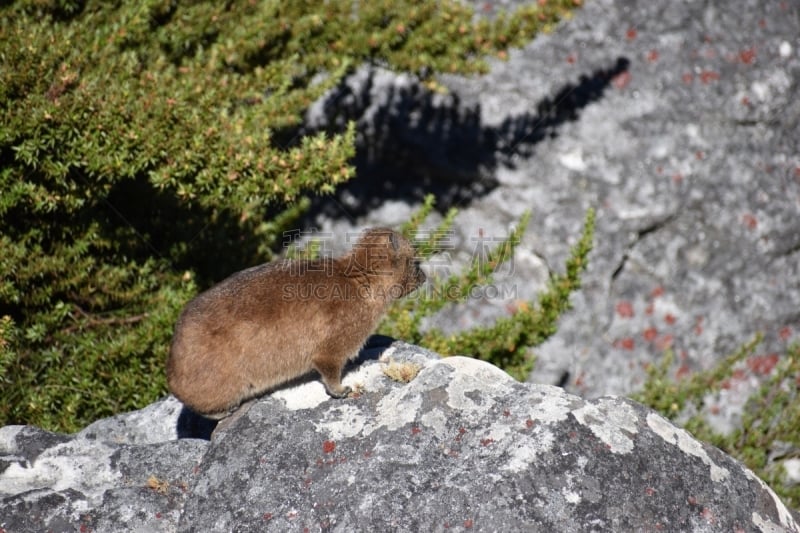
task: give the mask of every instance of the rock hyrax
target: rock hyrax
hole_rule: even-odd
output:
[[[224,418],[243,402],[313,370],[318,372],[329,395],[335,398],[347,397],[351,389],[341,385],[341,373],[346,362],[356,356],[392,301],[409,293],[426,280],[411,243],[399,233],[386,228],[374,228],[365,231],[350,252],[342,257],[311,260],[283,260],[257,266],[236,273],[196,297],[187,304],[177,322],[167,364],[167,380],[171,392],[193,411],[210,418]]]

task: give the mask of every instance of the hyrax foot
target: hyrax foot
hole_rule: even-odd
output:
[[[352,388],[349,386],[341,386],[338,391],[335,391],[326,385],[326,392],[333,398],[338,399],[342,399],[348,397],[352,391]]]
[[[321,376],[323,383],[328,394],[333,398],[341,399],[345,397],[351,392],[351,388],[346,386],[342,386],[341,381],[341,374],[345,360],[340,361],[333,358],[319,357],[314,362],[314,366]]]

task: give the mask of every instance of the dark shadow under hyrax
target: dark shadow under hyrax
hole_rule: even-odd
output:
[[[177,434],[179,439],[186,438],[192,438],[210,440],[213,433],[220,421],[210,419],[198,414],[184,406],[179,414],[176,425]],[[345,374],[366,361],[379,359],[381,355],[396,339],[382,335],[373,335],[368,338],[356,359],[348,363],[343,372]],[[319,379],[317,372],[311,372],[305,375],[290,381],[265,394]]]
[[[474,199],[485,195],[499,184],[493,176],[499,165],[512,166],[515,157],[532,157],[534,145],[546,138],[556,137],[561,124],[578,119],[581,110],[601,98],[614,77],[628,70],[630,61],[621,56],[608,66],[580,76],[576,82],[567,84],[534,105],[529,112],[507,118],[494,127],[482,124],[480,103],[469,107],[462,104],[458,95],[437,96],[418,83],[400,87],[391,85],[386,90],[390,93],[378,104],[373,102],[371,95],[375,73],[372,69],[366,82],[354,87],[344,81],[328,96],[323,107],[325,130],[330,133],[340,132],[349,121],[355,121],[358,128],[355,177],[338,188],[335,196],[317,198],[309,216],[314,217],[321,212],[334,218],[359,216],[391,199],[418,201],[430,192],[436,196],[438,209],[443,211],[454,205],[467,205]],[[300,134],[315,133],[308,128]]]

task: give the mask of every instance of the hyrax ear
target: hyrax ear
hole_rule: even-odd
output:
[[[396,253],[399,249],[400,245],[397,234],[393,232],[391,233],[390,234],[390,241],[393,249]]]

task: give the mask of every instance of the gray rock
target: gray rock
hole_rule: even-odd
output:
[[[170,397],[141,411],[99,421],[73,436],[55,435],[30,427],[11,426],[0,429],[0,458],[6,466],[0,475],[0,529],[10,532],[47,531],[431,531],[456,530],[499,531],[800,531],[796,518],[757,476],[717,449],[701,443],[645,407],[616,396],[587,401],[553,386],[518,383],[492,365],[465,357],[440,358],[418,347],[396,342],[377,358],[377,348],[345,376],[345,382],[361,391],[358,397],[338,401],[328,398],[318,380],[307,381],[264,397],[211,441],[193,438],[177,439],[183,415]],[[385,373],[390,365],[412,365],[420,371],[409,383],[390,380]]]
[[[564,318],[555,337],[536,352],[544,364],[559,365],[571,373],[570,389],[588,395],[631,392],[641,383],[643,363],[654,361],[668,346],[678,354],[689,371],[707,367],[762,330],[767,335],[759,353],[781,353],[797,334],[800,323],[800,163],[798,156],[800,104],[794,97],[800,70],[797,48],[800,21],[797,4],[681,2],[662,3],[589,1],[572,21],[533,43],[487,77],[463,88],[481,102],[520,92],[519,72],[548,72],[546,79],[535,77],[546,93],[556,90],[566,79],[624,57],[631,61],[626,75],[616,78],[603,98],[584,109],[578,120],[564,124],[557,137],[538,144],[533,155],[513,172],[529,175],[528,196],[535,201],[533,225],[540,237],[537,247],[553,266],[563,262],[564,243],[573,237],[578,216],[587,205],[599,206],[599,229],[584,292],[576,301],[576,310]]]
[[[175,531],[186,494],[187,483],[208,445],[206,441],[193,439],[164,441],[159,443],[143,441],[138,429],[132,426],[129,439],[118,430],[125,425],[125,419],[132,416],[155,429],[151,439],[158,438],[158,427],[165,419],[153,415],[165,407],[170,408],[177,402],[173,399],[167,399],[140,411],[106,419],[92,424],[92,438],[87,438],[82,432],[73,436],[57,435],[26,426],[7,426],[0,429],[0,461],[11,463],[0,475],[0,530],[11,532],[58,531]],[[32,441],[38,443],[41,450],[33,455],[27,452]],[[177,412],[170,422],[177,428]]]

